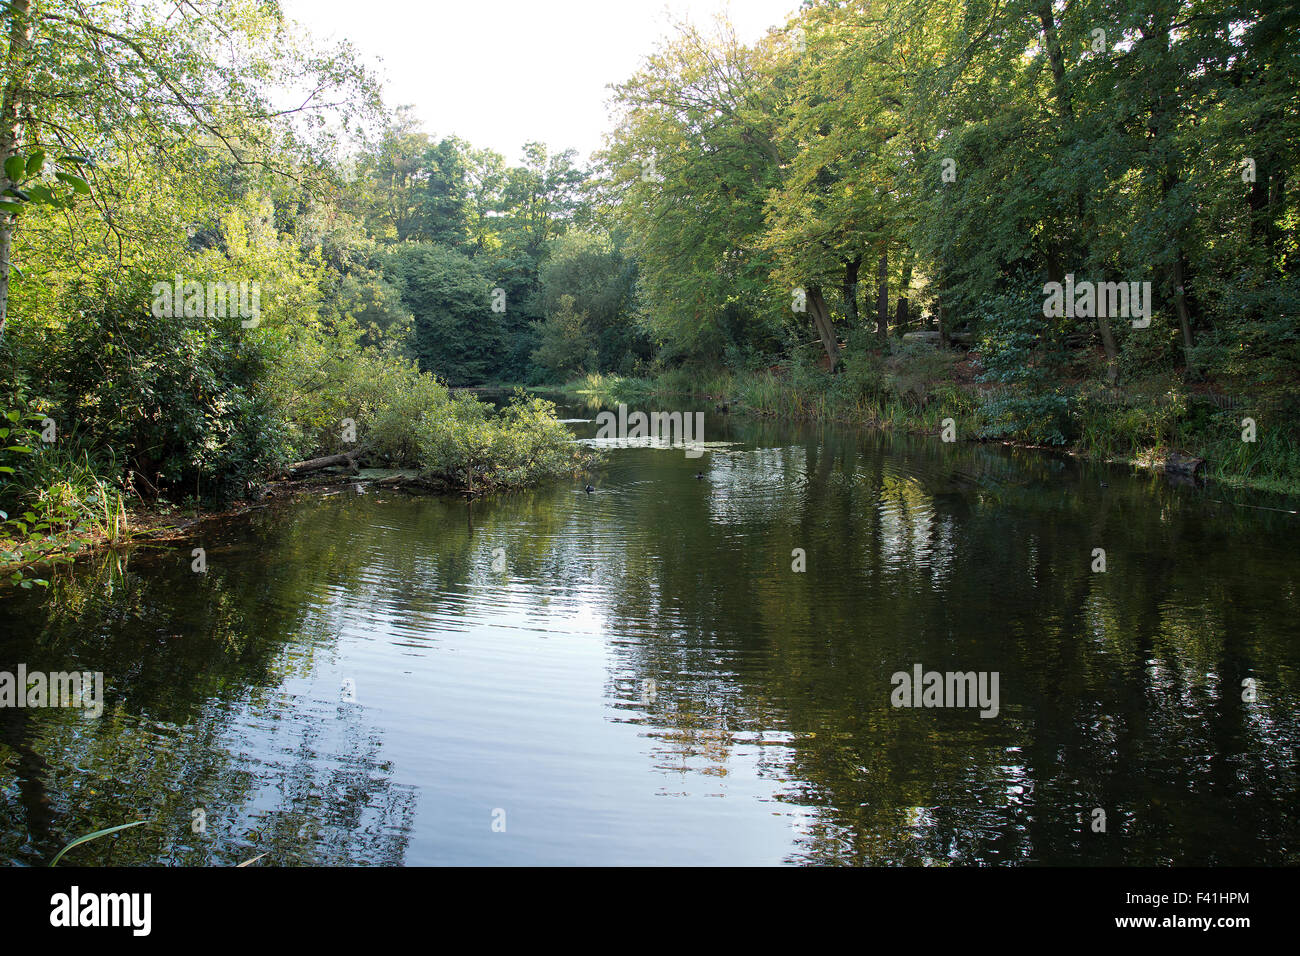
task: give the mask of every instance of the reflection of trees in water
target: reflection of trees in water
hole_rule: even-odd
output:
[[[690,774],[721,778],[729,773],[728,760],[734,745],[734,735],[727,725],[725,714],[719,715],[716,704],[706,699],[677,698],[666,703],[657,716],[657,728],[646,734],[653,741],[651,749],[656,769],[680,774],[684,783]]]
[[[466,596],[489,583],[506,593],[521,582],[574,578],[549,542],[568,528],[577,498],[534,491],[475,506],[471,524],[464,501],[432,498],[409,501],[399,513],[410,522],[394,528],[371,503],[348,494],[264,513],[195,541],[135,552],[131,559],[60,569],[45,608],[31,595],[16,616],[34,627],[24,640],[5,639],[4,656],[35,670],[91,670],[105,673],[105,715],[95,722],[69,710],[0,712],[0,858],[42,863],[74,837],[134,818],[152,823],[78,848],[78,863],[236,863],[268,851],[267,863],[401,863],[413,824],[416,791],[392,786],[378,731],[364,723],[365,710],[343,703],[304,720],[299,706],[282,722],[256,716],[277,711],[274,697],[288,678],[306,678],[336,651],[340,621],[381,607],[399,621],[440,620],[475,613]],[[201,544],[207,552],[207,574],[192,572],[190,549]],[[191,811],[200,806],[207,814],[206,836],[190,833]],[[492,547],[508,549],[508,572],[492,571]],[[278,759],[251,763],[245,752],[271,748]],[[523,602],[519,608],[540,619],[546,608]],[[240,737],[247,732],[259,742],[252,748]]]
[[[282,519],[256,523],[231,541],[207,541],[208,574],[192,573],[188,545],[134,562],[149,574],[111,563],[61,571],[48,609],[20,608],[24,620],[39,622],[39,628],[5,642],[4,657],[34,670],[102,670],[105,682],[105,714],[95,721],[70,708],[0,714],[0,786],[22,797],[0,804],[0,854],[11,860],[42,863],[77,835],[130,820],[145,819],[151,823],[76,849],[78,863],[156,862],[233,864],[269,850],[268,862],[400,863],[409,837],[415,802],[413,791],[393,788],[377,731],[365,725],[364,709],[340,704],[327,749],[315,746],[330,721],[278,720],[253,716],[276,711],[271,699],[287,678],[311,674],[317,652],[332,653],[338,635],[310,619],[313,600],[327,600],[330,587],[355,582],[365,557],[309,522]],[[275,763],[249,763],[244,735],[263,741],[291,734]],[[191,833],[191,811],[200,806],[207,814],[205,835]]]
[[[268,862],[401,862],[410,836],[415,794],[393,784],[378,732],[359,709],[333,701],[285,709],[299,719],[249,724],[276,709],[274,694],[336,652],[340,621],[376,613],[427,632],[511,610],[528,626],[554,626],[561,610],[589,606],[608,622],[614,719],[639,721],[650,735],[651,765],[694,793],[736,770],[740,748],[798,820],[790,859],[830,863],[1057,862],[1287,862],[1282,847],[1297,845],[1297,624],[1284,615],[1300,588],[1286,517],[1207,507],[1158,483],[1114,480],[1106,490],[1078,464],[992,448],[814,430],[735,420],[709,437],[785,444],[779,451],[716,453],[700,462],[657,452],[624,452],[607,467],[625,469],[602,495],[583,496],[561,486],[475,503],[428,498],[389,511],[349,495],[261,515],[243,529],[207,539],[208,576],[190,572],[190,543],[157,553],[137,552],[126,569],[60,571],[54,613],[36,612],[37,596],[18,596],[11,618],[31,627],[5,639],[0,669],[104,670],[109,712],[96,723],[73,711],[0,711],[0,857],[39,863],[76,835],[138,817],[153,823],[78,849],[79,862],[238,862],[269,850]],[[927,669],[1000,671],[1002,715],[983,721],[972,711],[892,710],[889,676],[920,661]],[[207,806],[208,836],[189,833],[190,810]],[[1088,830],[1093,807],[1107,810],[1108,834]],[[1260,701],[1241,701],[1242,678],[1259,680]],[[1106,547],[1108,572],[1091,573],[1091,549]],[[790,571],[794,547],[807,550],[807,573]],[[493,548],[505,548],[506,571],[492,570]],[[246,747],[245,730],[269,746]]]
[[[787,759],[785,800],[817,810],[801,824],[791,859],[869,864],[1073,861],[1095,863],[1280,862],[1297,835],[1296,625],[1276,614],[1279,599],[1294,598],[1300,576],[1282,550],[1285,531],[1270,517],[1244,526],[1240,511],[1207,517],[1204,502],[1156,482],[1121,482],[1106,490],[1075,463],[981,447],[942,448],[937,442],[893,444],[878,435],[844,441],[824,429],[816,442],[778,452],[728,456],[709,471],[723,486],[723,502],[686,495],[672,513],[643,514],[640,575],[607,595],[614,632],[642,634],[648,619],[660,621],[659,634],[617,647],[614,682],[656,681],[660,703],[643,711],[683,767],[708,752],[706,767],[724,767],[739,732],[787,731],[789,748],[768,748]],[[1002,715],[988,722],[972,711],[891,709],[889,675],[918,661],[935,670],[1000,670]],[[1241,680],[1252,675],[1268,690],[1255,705],[1241,701]],[[790,548],[807,548],[808,572],[790,573]],[[1107,548],[1108,572],[1091,572],[1092,547]],[[1089,825],[1096,806],[1107,811],[1107,834],[1094,834]],[[777,489],[747,513],[745,501]],[[1255,555],[1262,537],[1270,554]]]
[[[301,720],[281,721],[275,736],[294,735],[275,751],[279,759],[250,762],[240,752],[246,733],[263,731],[247,718],[233,719],[239,707],[217,707],[183,728],[127,718],[120,710],[105,713],[101,724],[67,711],[44,711],[38,718],[46,788],[58,825],[24,846],[7,845],[4,857],[31,863],[47,862],[60,847],[81,834],[138,818],[149,824],[77,848],[74,862],[87,865],[116,865],[146,862],[174,865],[234,865],[265,852],[267,864],[401,864],[412,828],[416,796],[412,788],[394,788],[377,733],[361,724],[362,713],[339,714],[336,720],[347,728],[325,748],[316,748],[321,722]],[[5,820],[6,844],[25,828],[17,815]],[[193,810],[205,813],[205,833],[192,833]]]

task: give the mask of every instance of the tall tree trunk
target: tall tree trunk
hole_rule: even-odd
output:
[[[834,374],[840,358],[838,342],[835,335],[829,312],[819,286],[809,286],[807,293],[807,304],[830,364],[830,371]]]
[[[845,315],[850,329],[856,329],[860,321],[857,299],[859,271],[862,259],[859,255],[854,259],[845,263],[845,274],[842,289]]]
[[[937,326],[940,338],[940,346],[946,349],[949,345],[948,324],[945,313],[945,302],[947,279],[949,273],[947,261],[940,261],[935,284],[936,292],[934,302],[933,319]]]
[[[901,288],[897,303],[895,326],[901,333],[906,331],[909,323],[909,304],[908,295],[912,274],[912,264],[910,251],[905,249]]]
[[[1098,327],[1106,358],[1106,378],[1108,386],[1115,387],[1119,382],[1119,369],[1117,348],[1109,319],[1099,308],[1097,318]]]
[[[1193,362],[1192,352],[1194,345],[1191,329],[1191,318],[1184,287],[1184,271],[1183,254],[1181,248],[1176,251],[1171,273],[1174,303],[1183,341],[1185,360],[1185,373],[1188,378],[1195,378],[1198,374]]]
[[[1194,344],[1192,329],[1192,319],[1185,292],[1185,277],[1184,254],[1180,236],[1176,229],[1171,237],[1173,245],[1172,260],[1169,269],[1171,292],[1183,342],[1185,362],[1185,379],[1192,380],[1198,376],[1192,360],[1192,351]],[[1180,176],[1170,160],[1166,165],[1161,181],[1162,185],[1162,200],[1167,198],[1180,182]]]
[[[1184,257],[1181,231],[1175,227],[1169,236],[1172,244],[1169,275],[1174,306],[1178,318],[1185,354],[1185,378],[1192,379],[1197,376],[1192,362],[1191,353],[1194,344],[1191,327],[1192,319],[1185,294]],[[1156,155],[1165,144],[1172,122],[1168,117],[1177,106],[1172,102],[1174,95],[1173,80],[1168,80],[1159,91],[1152,106],[1151,128],[1154,135],[1152,150]],[[1177,152],[1171,149],[1159,170],[1162,202],[1166,202],[1181,181]],[[1171,13],[1163,11],[1160,20],[1152,31],[1142,28],[1143,40],[1151,40],[1158,34],[1163,55],[1168,55],[1170,33],[1173,28]]]
[[[889,328],[888,291],[888,254],[886,246],[880,257],[878,269],[878,299],[877,322],[877,333],[883,342],[887,340]]]
[[[13,185],[3,171],[3,164],[18,151],[18,116],[29,67],[28,55],[32,38],[31,0],[12,0],[9,4],[9,44],[3,93],[0,97],[0,192]],[[14,214],[0,212],[0,338],[6,326],[10,279],[12,243],[16,222]]]
[[[1051,0],[1038,0],[1036,9],[1043,31],[1044,43],[1048,56],[1053,79],[1054,92],[1059,112],[1066,118],[1072,118],[1072,104],[1065,72],[1064,58],[1055,22]]]

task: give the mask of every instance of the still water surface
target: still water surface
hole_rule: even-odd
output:
[[[98,720],[72,709],[0,709],[0,861],[41,865],[77,835],[136,819],[147,824],[72,850],[68,863],[233,865],[265,852],[264,864],[1031,864],[1300,863],[1300,619],[1300,520],[1283,501],[1166,484],[1043,454],[821,427],[779,425],[709,414],[706,455],[688,459],[680,448],[615,447],[589,478],[474,503],[349,487],[341,493],[271,506],[182,543],[64,569],[50,594],[9,591],[0,596],[0,670],[103,671],[107,709]],[[892,674],[924,670],[998,672],[1000,712],[891,707]],[[595,436],[594,409],[568,407],[575,435]],[[205,547],[208,573],[193,573],[190,550]],[[1106,572],[1093,572],[1094,548],[1105,548]],[[807,570],[793,572],[793,549],[804,549]],[[1257,700],[1242,700],[1245,679],[1256,681]]]

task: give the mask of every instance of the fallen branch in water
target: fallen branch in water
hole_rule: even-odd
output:
[[[365,453],[361,449],[345,452],[292,463],[287,467],[292,476],[299,476],[334,466],[343,466],[354,472],[358,470],[357,460]]]

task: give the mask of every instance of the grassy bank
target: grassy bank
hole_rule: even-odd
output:
[[[815,367],[792,365],[742,372],[719,369],[680,368],[647,380],[594,375],[551,389],[576,399],[631,403],[682,397],[728,404],[732,411],[792,420],[825,421],[938,436],[950,418],[958,440],[1007,442],[1058,449],[1091,460],[1159,469],[1171,455],[1205,460],[1198,475],[1226,486],[1300,496],[1300,437],[1296,430],[1295,400],[1284,394],[1250,395],[1222,391],[1205,384],[1190,387],[1173,376],[1156,376],[1115,389],[1087,381],[1061,383],[1050,388],[980,382],[970,356],[959,352],[944,353],[929,347],[901,346],[887,355],[872,355],[832,376]],[[1242,422],[1254,422],[1253,436]]]

